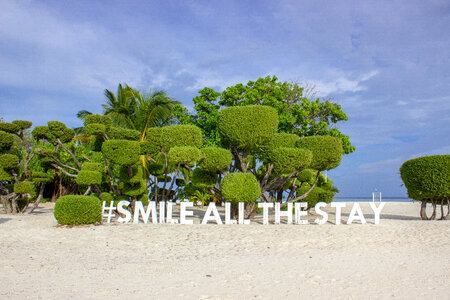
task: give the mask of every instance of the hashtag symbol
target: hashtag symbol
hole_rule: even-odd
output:
[[[114,201],[110,201],[110,205],[108,208],[106,205],[106,201],[103,201],[103,203],[102,216],[107,218],[107,223],[109,223],[111,222],[111,218],[115,216],[116,215],[112,212],[117,208],[114,205]],[[109,211],[105,215],[105,210]]]

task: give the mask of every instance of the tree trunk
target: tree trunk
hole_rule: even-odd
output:
[[[35,202],[28,213],[29,214],[30,214],[37,208],[40,203],[40,202],[43,197],[44,190],[45,186],[45,183],[41,183],[39,194]]]
[[[427,200],[422,200],[421,205],[420,215],[422,220],[428,220],[427,214],[426,212]]]
[[[254,203],[250,203],[246,206],[245,211],[244,217],[247,219],[249,219],[253,218],[256,213],[257,209],[256,202],[252,202]]]
[[[430,218],[430,220],[435,220],[436,218],[436,200],[434,199],[430,200],[432,201],[432,206],[433,210],[432,214]]]

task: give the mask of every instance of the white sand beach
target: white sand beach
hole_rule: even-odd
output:
[[[373,215],[367,202],[361,205],[369,224],[334,225],[334,215],[325,225],[263,225],[256,223],[247,225],[111,224],[96,226],[58,227],[53,215],[52,204],[45,203],[31,216],[0,215],[0,299],[7,299],[275,299],[448,299],[450,291],[450,221],[423,221],[419,219],[419,203],[387,203],[381,214],[381,225],[374,225]],[[347,205],[343,215],[344,222],[352,205]]]

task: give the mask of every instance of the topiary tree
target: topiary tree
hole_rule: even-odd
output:
[[[400,174],[408,193],[408,197],[422,202],[421,206],[420,215],[423,220],[436,219],[436,205],[441,204],[441,219],[449,219],[450,180],[450,155],[433,155],[412,159],[404,162],[400,169]],[[428,217],[426,211],[426,204],[432,202],[433,211],[431,217]],[[444,205],[447,205],[447,213],[444,215]]]
[[[54,209],[54,215],[59,224],[64,225],[70,225],[91,224],[101,222],[102,218],[102,205],[100,199],[96,197],[92,196],[70,195],[60,197],[56,202]]]

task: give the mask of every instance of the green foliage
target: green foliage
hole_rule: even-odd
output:
[[[14,169],[18,167],[19,163],[19,159],[16,155],[10,154],[2,154],[0,158],[0,167],[1,167],[5,169]]]
[[[296,147],[310,150],[313,154],[313,158],[310,167],[316,170],[328,170],[333,169],[340,165],[341,160],[343,152],[341,139],[336,137],[326,136],[313,136],[302,138],[296,142]]]
[[[32,174],[32,176],[33,182],[40,183],[42,182],[46,183],[51,182],[55,175],[55,172],[50,170],[46,172],[37,171],[33,171]]]
[[[296,143],[300,138],[300,137],[294,134],[284,133],[276,133],[273,137],[267,144],[264,148],[268,150],[269,151],[279,148],[294,148],[296,147]]]
[[[0,153],[8,151],[12,146],[14,143],[14,137],[9,133],[2,131],[0,131]],[[5,123],[0,123],[0,124],[4,124]]]
[[[78,185],[86,186],[93,185],[100,185],[102,181],[102,173],[101,173],[97,171],[81,170],[78,174],[76,181]]]
[[[57,138],[64,136],[65,132],[66,126],[64,123],[57,121],[48,121],[48,128],[51,134]]]
[[[9,133],[17,133],[20,129],[20,127],[16,124],[8,123],[4,123],[0,122],[0,131],[8,132]]]
[[[193,170],[192,177],[192,184],[197,187],[200,188],[210,188],[214,187],[217,181],[217,174],[218,173],[209,171],[199,168],[197,168]]]
[[[45,139],[50,141],[54,139],[54,138],[50,133],[49,128],[46,126],[36,126],[32,131],[32,135],[35,140],[38,140]]]
[[[121,165],[133,165],[139,161],[139,142],[124,140],[109,140],[104,142],[102,146],[102,150],[107,159],[114,163]]]
[[[75,134],[76,134],[74,130],[69,128],[65,128],[62,136],[60,136],[60,139],[62,143],[68,143],[74,138]]]
[[[84,133],[87,135],[100,135],[105,134],[106,130],[106,129],[105,125],[101,124],[88,124],[84,129]]]
[[[19,120],[15,120],[11,122],[13,123],[11,124],[17,125],[20,130],[23,130],[31,128],[32,124],[32,122],[31,121]]]
[[[24,182],[19,182],[14,184],[14,192],[17,194],[24,194],[29,193],[33,196],[35,196],[35,187],[33,183],[28,181],[22,181]]]
[[[286,174],[301,170],[309,166],[311,163],[313,155],[310,151],[306,149],[292,148],[288,148],[280,147],[282,148],[277,148],[271,151],[270,159],[274,165],[274,169],[277,173]]]
[[[112,127],[107,130],[107,134],[109,138],[114,139],[123,140],[138,141],[140,138],[141,134],[139,131],[131,129],[125,129],[117,127]]]
[[[236,149],[247,151],[253,151],[265,145],[268,141],[272,139],[278,128],[278,116],[275,109],[267,106],[258,106],[238,106],[225,108],[220,111],[218,117],[218,126],[221,137],[224,143],[233,145]]]
[[[91,196],[69,195],[60,197],[56,202],[54,209],[54,215],[59,224],[66,225],[90,224],[94,223],[101,222],[102,218],[102,205],[99,198]]]
[[[100,163],[98,163],[86,162],[82,164],[82,170],[91,171],[95,171],[99,172],[104,173],[105,169],[104,164]]]
[[[306,202],[308,203],[308,207],[314,207],[318,202],[322,202],[329,203],[333,200],[335,194],[333,191],[317,186],[310,192],[307,197],[301,200],[302,202]],[[308,189],[309,191],[310,186],[306,184],[305,183],[302,187],[297,190],[297,194],[299,195],[303,195]]]
[[[222,181],[220,186],[221,188],[222,194],[225,200],[234,203],[243,202],[248,203],[256,201],[260,197],[261,193],[261,189],[255,177],[250,173],[230,173],[225,176]]]
[[[161,150],[161,138],[162,128],[154,127],[155,128],[151,128],[147,129],[146,140],[140,144],[142,154],[146,153],[154,155],[160,152]]]
[[[450,195],[450,155],[437,155],[420,157],[406,161],[400,168],[400,174],[408,193],[409,198],[417,200],[426,200],[430,199],[439,200]]]
[[[172,147],[187,146],[195,147],[200,148],[203,142],[202,138],[202,134],[200,128],[192,125],[174,125],[170,126],[162,127],[161,138],[161,143],[163,151],[167,153]]]
[[[168,156],[169,161],[175,164],[185,164],[189,166],[193,167],[197,161],[201,159],[202,155],[202,154],[198,148],[189,146],[174,146],[176,147],[172,147],[169,151]]]
[[[297,178],[300,182],[304,182],[313,183],[310,181],[314,181],[315,174],[314,170],[310,169],[304,169],[298,174]]]
[[[201,152],[203,156],[199,164],[202,169],[213,172],[216,172],[220,170],[224,170],[228,168],[232,161],[232,155],[230,151],[226,149],[210,146],[211,147],[201,148]]]
[[[10,173],[5,170],[0,166],[0,181],[9,181],[14,179],[14,178],[11,173]]]
[[[130,196],[139,196],[147,192],[147,188],[146,181],[141,179],[139,183],[135,183],[121,182],[121,190],[123,194]]]
[[[111,127],[112,121],[110,117],[104,115],[94,114],[90,114],[92,115],[87,115],[84,120],[84,124],[87,128],[88,125],[95,124],[100,124],[104,126],[107,128]]]
[[[143,177],[143,168],[140,166],[129,167],[127,166],[123,166],[120,168],[120,172],[119,177],[122,182],[136,183],[140,183]],[[129,168],[131,168],[132,174],[131,178],[128,172],[129,172]]]

